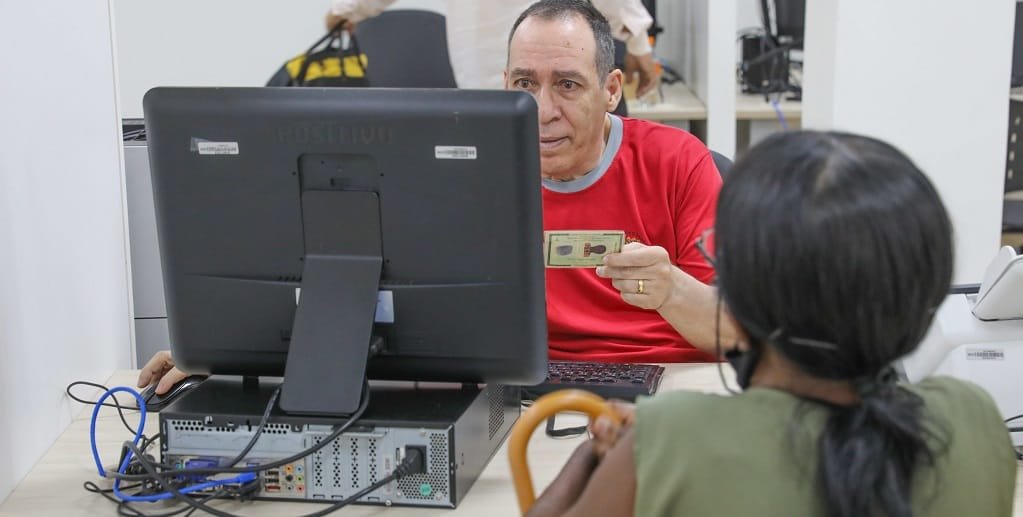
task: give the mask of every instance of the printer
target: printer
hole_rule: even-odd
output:
[[[970,381],[984,388],[993,398],[1005,419],[1023,414],[1023,256],[1019,256],[1012,247],[1005,246],[1001,249],[988,267],[981,284],[976,289],[954,289],[938,309],[929,332],[916,350],[901,361],[902,371],[911,383],[933,375],[946,375]],[[1013,433],[1014,446],[1023,445],[1023,433]],[[1015,424],[1023,426],[1023,417]]]

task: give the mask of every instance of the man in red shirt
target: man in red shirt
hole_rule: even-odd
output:
[[[541,165],[545,230],[623,230],[628,243],[622,253],[609,256],[605,266],[593,269],[548,269],[546,278],[550,358],[618,362],[668,362],[713,360],[715,294],[708,285],[715,273],[694,244],[712,226],[721,179],[707,148],[691,134],[678,129],[638,119],[621,118],[610,114],[622,94],[622,72],[613,68],[612,42],[607,21],[585,1],[541,1],[525,11],[511,30],[505,88],[525,90],[533,95],[539,107]]]
[[[714,360],[716,340],[727,350],[739,341],[730,318],[722,312],[718,329],[717,294],[708,284],[715,274],[694,243],[712,227],[721,180],[706,147],[688,132],[658,124],[610,115],[622,95],[622,71],[613,69],[613,45],[607,21],[588,3],[580,0],[547,0],[527,8],[511,30],[505,88],[526,90],[535,97],[539,109],[541,165],[545,230],[623,230],[628,242],[621,253],[609,255],[604,266],[595,269],[550,269],[546,270],[550,358],[613,362],[673,362]],[[158,352],[140,372],[139,387],[158,381],[157,393],[163,393],[187,375],[176,368],[169,351]]]

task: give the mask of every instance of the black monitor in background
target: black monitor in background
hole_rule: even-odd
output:
[[[547,350],[537,112],[534,100],[524,92],[337,88],[155,88],[144,99],[158,231],[166,288],[172,354],[187,371],[246,376],[284,376],[280,408],[294,414],[348,415],[357,409],[365,375],[375,379],[536,384],[545,377]]]
[[[1023,86],[1023,2],[1017,2],[1016,5],[1014,31],[1011,86],[1016,87]]]
[[[775,44],[802,50],[805,30],[805,14],[806,0],[761,0],[761,11],[766,33],[774,40]]]

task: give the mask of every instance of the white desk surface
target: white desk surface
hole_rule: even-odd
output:
[[[90,480],[102,486],[108,485],[97,476],[88,444],[89,411],[85,411],[65,431],[0,507],[0,516],[29,516],[38,517],[116,515],[115,505],[98,495],[86,492],[82,487],[83,482]],[[338,515],[393,517],[420,515],[465,515],[494,517],[517,516],[518,510],[508,467],[506,448],[502,446],[456,510],[447,510],[353,505],[340,511]],[[550,482],[582,438],[552,439],[545,436],[541,425],[530,444],[530,464],[538,493]],[[661,390],[686,389],[720,393],[724,392],[715,364],[668,365]],[[249,516],[276,516],[301,515],[318,510],[322,505],[305,503],[219,501],[214,504],[222,510]],[[102,411],[98,426],[98,446],[106,464],[115,463],[121,442],[130,438],[113,409]],[[106,385],[132,385],[136,375],[135,371],[120,371],[113,376]],[[1023,517],[1023,503],[1020,496],[1023,479],[1023,473],[1018,478],[1015,515]],[[568,416],[559,425],[581,425],[583,418]],[[147,418],[147,429],[151,435],[159,418],[154,414]],[[161,503],[142,510],[156,513],[165,507]],[[724,371],[730,385],[734,385],[734,377],[726,365]]]
[[[650,105],[642,104],[634,100],[628,100],[628,111],[630,117],[659,121],[690,120],[707,120],[708,114],[706,106],[686,84],[680,82],[669,85],[662,85],[663,99],[661,103]],[[763,95],[747,94],[737,91],[736,96],[736,120],[775,120],[777,116],[771,104],[765,101]],[[781,110],[787,120],[797,120],[801,118],[802,107],[801,102],[783,99],[779,102]]]
[[[773,107],[769,102],[765,101],[764,95],[760,94],[750,94],[737,91],[736,96],[736,120],[773,120],[777,119],[777,115]],[[797,120],[801,118],[802,107],[800,101],[796,101],[786,100],[783,95],[778,106],[787,120]]]
[[[650,105],[640,103],[635,100],[627,100],[629,117],[658,121],[683,120],[707,120],[707,109],[703,103],[683,82],[679,81],[673,84],[661,84],[661,90],[663,98],[661,103]]]

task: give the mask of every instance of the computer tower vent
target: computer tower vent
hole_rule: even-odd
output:
[[[311,455],[311,475],[312,485],[314,489],[320,489],[324,488],[324,481],[325,469],[330,467],[325,467],[325,461],[328,457],[323,448]],[[321,436],[317,436],[312,439],[313,445],[321,443],[325,438]]]
[[[404,477],[398,480],[398,490],[407,500],[442,500],[447,499],[451,489],[450,484],[451,475],[449,467],[450,463],[448,437],[445,432],[433,432],[430,437],[427,471],[425,474],[416,474]]]
[[[206,425],[202,420],[170,420],[169,425],[173,431],[182,432],[204,432],[227,433],[233,433],[238,432],[240,428],[236,425],[216,426]],[[289,424],[273,423],[266,423],[262,432],[265,434],[287,434],[293,431]]]
[[[339,489],[343,487],[344,472],[342,468],[342,462],[340,461],[342,454],[343,446],[341,438],[337,438],[332,443],[330,449],[331,453],[328,458],[331,465],[331,473],[332,475],[330,487]]]
[[[205,425],[203,421],[199,420],[173,420],[169,421],[172,430],[179,432],[203,432],[226,433],[233,433],[237,431],[237,426],[211,426]]]
[[[172,429],[179,432],[186,431],[205,431],[206,429],[201,420],[172,420],[168,423]]]
[[[377,483],[379,474],[378,469],[379,468],[378,457],[377,438],[366,439],[368,447],[367,456],[367,465],[366,465],[369,477],[369,484]]]
[[[329,445],[313,454],[310,459],[311,485],[314,490],[318,491],[337,492],[351,487],[344,486],[345,475],[349,472],[342,463],[342,453],[344,447],[342,443],[343,438],[337,438]],[[312,440],[312,444],[319,444],[327,437],[318,435]]]
[[[380,477],[378,458],[378,439],[373,437],[346,437],[350,462],[350,484],[349,488],[357,490],[376,482]]]
[[[286,434],[291,431],[291,427],[289,424],[275,423],[266,423],[263,429],[263,434]]]
[[[322,451],[314,454],[312,458],[312,483],[314,488],[322,489],[324,486],[324,476],[323,455]]]
[[[364,486],[361,479],[359,466],[362,459],[360,456],[360,451],[357,440],[352,438],[348,438],[347,441],[349,444],[349,454],[351,462],[350,483],[352,489],[358,489]]]
[[[489,439],[493,439],[495,435],[505,422],[505,414],[504,407],[509,388],[503,384],[499,386],[493,386],[487,391],[488,395],[489,409]]]

